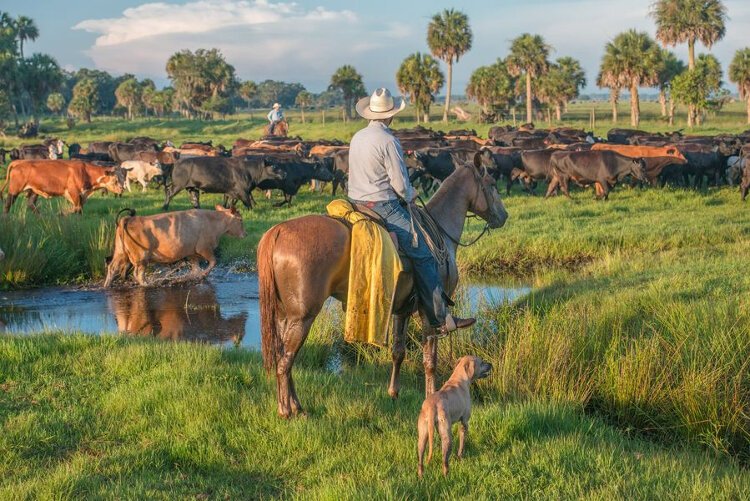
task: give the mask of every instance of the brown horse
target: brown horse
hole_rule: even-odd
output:
[[[340,221],[326,216],[311,215],[296,218],[274,226],[263,235],[258,247],[258,262],[263,360],[267,372],[276,369],[278,413],[285,418],[302,412],[291,373],[295,358],[306,338],[312,324],[329,296],[346,302],[350,261],[350,227]],[[455,257],[467,213],[471,211],[485,220],[489,228],[499,228],[506,222],[507,214],[496,188],[496,182],[480,164],[480,159],[475,157],[475,164],[456,169],[444,182],[427,204],[427,208],[442,232],[447,245],[448,267],[440,267],[445,293],[452,294],[457,286],[458,276]],[[388,392],[394,398],[398,397],[400,368],[405,355],[405,333],[409,318],[413,312],[409,299],[413,284],[412,274],[402,274],[397,289],[394,307],[392,358],[393,366]],[[423,318],[423,345],[426,395],[435,391],[435,369],[437,365],[437,342],[434,331]]]
[[[275,124],[273,134],[270,133],[271,124],[270,123],[265,126],[263,132],[263,137],[287,137],[289,128],[288,124],[286,120],[281,120]]]

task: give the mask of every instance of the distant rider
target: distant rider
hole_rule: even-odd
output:
[[[274,103],[272,109],[268,114],[267,117],[270,123],[269,130],[269,135],[273,135],[275,130],[276,125],[284,119],[283,111],[281,109],[281,105],[278,103]]]
[[[476,320],[472,318],[462,319],[448,315],[446,301],[439,275],[436,260],[426,243],[424,236],[417,230],[417,244],[413,246],[412,219],[406,204],[414,204],[416,193],[410,182],[400,143],[389,127],[394,116],[406,107],[402,98],[396,102],[387,89],[382,88],[375,91],[372,96],[361,99],[355,107],[359,115],[370,121],[369,125],[355,134],[350,143],[349,160],[348,197],[355,206],[363,206],[377,213],[385,222],[386,229],[396,235],[400,250],[413,262],[416,291],[423,310],[431,326],[436,329],[440,338],[457,329],[472,326]]]

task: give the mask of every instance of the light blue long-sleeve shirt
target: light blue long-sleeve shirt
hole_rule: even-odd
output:
[[[281,109],[273,109],[268,113],[267,117],[269,121],[274,122],[283,120],[284,117],[282,112]]]
[[[350,144],[349,157],[348,194],[351,200],[375,202],[392,200],[401,198],[409,202],[413,201],[416,194],[409,180],[408,173],[403,156],[403,152],[399,141],[384,123],[372,120],[369,125],[355,134]]]

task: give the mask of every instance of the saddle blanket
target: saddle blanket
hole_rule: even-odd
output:
[[[334,200],[327,207],[328,216],[347,221],[352,226],[349,277],[346,306],[345,327],[344,337],[347,342],[364,342],[383,347],[387,346],[392,309],[398,278],[403,269],[402,263],[391,237],[384,228],[353,208],[347,200]]]

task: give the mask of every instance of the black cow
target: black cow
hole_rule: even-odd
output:
[[[523,181],[527,189],[533,194],[536,181],[547,181],[551,179],[552,173],[550,164],[552,154],[560,150],[550,149],[542,149],[540,150],[530,150],[521,152],[522,172],[515,172],[512,176],[512,181],[518,178]]]
[[[285,159],[280,159],[266,160],[273,162],[275,167],[286,175],[282,178],[268,178],[258,183],[258,188],[264,190],[270,190],[277,189],[282,191],[284,195],[284,201],[273,204],[276,208],[286,204],[291,205],[292,197],[297,194],[301,186],[308,183],[313,180],[329,182],[334,180],[333,169],[333,159],[329,158],[319,160],[297,159]]]
[[[137,158],[138,153],[145,151],[157,151],[157,149],[154,145],[148,146],[142,146],[138,144],[118,143],[113,143],[109,145],[108,152],[113,161],[120,163],[125,161],[138,159]]]
[[[639,130],[629,129],[613,128],[607,132],[607,138],[608,142],[616,144],[620,144],[625,145],[630,144],[630,139],[635,136],[646,136],[649,134],[647,132]]]
[[[160,142],[152,138],[143,136],[133,138],[128,141],[129,144],[138,146],[142,149],[147,150],[155,149],[159,150]]]
[[[214,157],[192,157],[180,159],[175,163],[171,176],[172,181],[170,185],[165,184],[165,201],[163,209],[167,211],[172,198],[184,188],[188,191],[194,208],[199,208],[199,192],[216,193],[221,193],[240,200],[248,209],[252,207],[253,203],[251,191],[263,181],[272,180],[281,180],[285,179],[285,173],[274,165],[268,163],[261,157],[236,157],[232,158]]]
[[[726,170],[726,161],[728,156],[720,154],[718,146],[700,145],[678,145],[678,150],[684,155],[687,160],[687,164],[683,167],[683,174],[685,185],[689,186],[689,176],[693,176],[693,186],[697,189],[701,189],[703,185],[704,177],[707,178],[707,184],[712,178],[717,185]]]
[[[491,174],[499,181],[502,177],[506,177],[506,193],[510,194],[512,183],[518,178],[518,174],[514,179],[514,168],[517,174],[523,168],[522,159],[522,150],[519,148],[511,148],[491,146],[485,148],[492,153],[495,165],[495,172]]]
[[[70,159],[79,159],[88,161],[105,162],[109,163],[118,164],[111,162],[111,158],[109,155],[101,153],[85,153],[87,154],[79,153],[70,153]]]
[[[564,151],[559,151],[552,154],[550,164],[553,179],[548,188],[546,196],[550,196],[555,189],[559,185],[565,195],[569,197],[568,181],[572,180],[582,186],[595,185],[597,198],[607,200],[611,188],[615,186],[617,182],[630,175],[643,182],[648,182],[646,171],[646,164],[643,159],[626,157],[612,151],[582,151],[578,152]]]
[[[113,160],[109,154],[109,146],[115,143],[108,141],[101,141],[99,142],[90,142],[88,146],[87,151],[89,154],[94,153],[100,154],[104,154],[108,156],[110,161]]]
[[[478,154],[481,163],[493,176],[497,176],[497,166],[492,154],[488,149],[478,153],[471,150],[443,149],[433,149],[435,150],[416,151],[406,155],[405,160],[411,182],[419,181],[426,194],[434,185],[446,179],[457,167],[473,161],[474,157]]]

